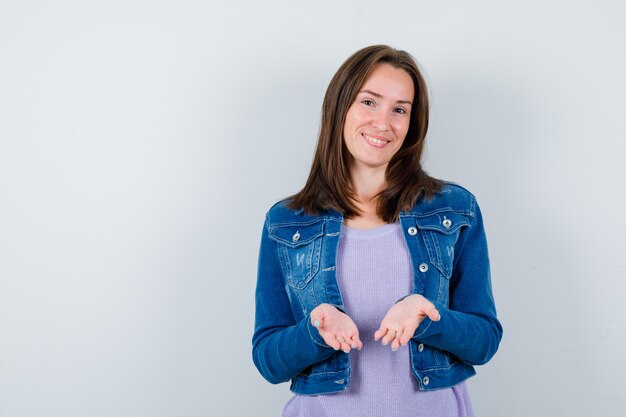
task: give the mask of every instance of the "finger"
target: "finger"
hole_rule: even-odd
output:
[[[350,336],[343,335],[339,335],[337,336],[336,337],[337,341],[341,344],[341,348],[345,353],[349,353],[352,347],[352,341]]]
[[[341,346],[341,345],[336,339],[333,335],[327,332],[320,331],[320,334],[323,338],[326,344],[335,350],[339,350]]]
[[[412,326],[408,326],[406,327],[405,327],[399,339],[400,345],[405,346],[413,335],[414,335],[416,328]]]
[[[353,336],[350,339],[350,345],[352,349],[362,350],[362,343],[360,339],[359,338],[358,334]]]
[[[396,331],[395,337],[391,343],[391,347],[392,351],[396,351],[400,346],[400,340],[403,333],[402,329],[400,329]]]
[[[382,340],[382,344],[385,345],[389,344],[395,337],[396,331],[395,329],[388,329],[387,333],[386,334],[383,338]]]
[[[385,336],[388,330],[385,326],[385,328],[381,327],[375,332],[374,337],[375,341],[377,341],[381,338]]]
[[[397,351],[400,346],[398,339],[394,339],[390,347],[393,352]]]
[[[348,341],[349,338],[346,338],[343,334],[339,335],[335,334],[335,338],[339,344],[341,350],[349,354],[350,348]]]
[[[350,331],[346,337],[346,342],[350,344],[352,349],[356,349],[357,348],[356,344],[360,341],[358,327],[357,329],[355,325],[351,332]]]
[[[334,338],[326,342],[327,344],[335,350],[337,351],[337,350],[341,349],[341,343],[334,339]]]
[[[400,347],[400,339],[403,333],[403,329],[401,328],[400,328],[396,330],[396,331],[394,339],[391,342],[391,348],[394,352],[395,351]]]

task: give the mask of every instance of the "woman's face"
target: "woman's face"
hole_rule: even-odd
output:
[[[406,71],[385,63],[376,65],[364,83],[347,113],[343,131],[343,135],[348,151],[352,155],[350,169],[377,168],[385,168],[395,153],[399,150],[408,131],[412,104],[414,97],[414,88],[412,79]]]

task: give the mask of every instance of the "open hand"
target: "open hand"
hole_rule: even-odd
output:
[[[359,333],[356,325],[350,317],[332,305],[324,303],[319,305],[311,312],[310,316],[312,325],[318,329],[319,333],[327,344],[336,350],[340,349],[347,353],[352,349],[356,349],[360,350],[362,347],[362,343],[359,338]]]
[[[374,335],[376,341],[382,338],[383,345],[391,344],[391,349],[395,351],[401,346],[405,346],[414,334],[420,323],[428,316],[431,320],[436,321],[440,320],[440,315],[433,303],[428,300],[420,294],[413,294],[392,306],[382,321],[380,326]]]

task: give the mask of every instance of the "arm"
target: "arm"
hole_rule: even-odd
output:
[[[269,237],[267,226],[269,222],[266,218],[261,241],[258,265],[256,296],[255,328],[252,340],[253,348],[253,360],[257,368],[264,378],[273,384],[288,381],[307,367],[331,356],[335,351],[326,344],[316,328],[312,324],[308,316],[296,321],[292,311],[287,292],[285,280],[282,273],[275,244]]]
[[[502,327],[496,316],[496,310],[492,292],[487,242],[481,212],[474,198],[475,216],[470,226],[461,233],[458,243],[458,253],[450,281],[450,302],[448,308],[438,303],[433,303],[441,316],[440,321],[432,321],[428,316],[420,323],[413,337],[417,341],[452,353],[461,360],[474,365],[480,365],[489,361],[497,351],[503,332]]]

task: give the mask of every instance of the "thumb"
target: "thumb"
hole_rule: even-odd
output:
[[[311,312],[311,323],[314,327],[319,328],[321,328],[323,322],[324,316],[323,312],[319,309],[315,309],[315,310]]]
[[[427,313],[428,317],[433,321],[438,321],[441,319],[441,315],[440,314],[434,305],[431,304],[432,308],[431,307]]]
[[[441,316],[434,304],[429,300],[424,298],[424,302],[420,308],[422,312],[422,314],[424,314],[429,317],[432,321],[439,321],[441,317]]]

